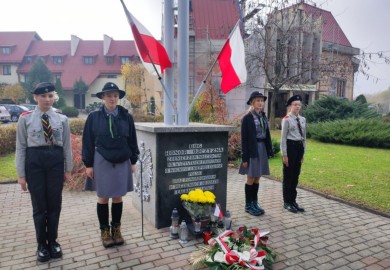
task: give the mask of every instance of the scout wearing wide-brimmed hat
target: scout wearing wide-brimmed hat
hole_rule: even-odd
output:
[[[258,216],[264,214],[265,210],[261,207],[258,198],[259,182],[261,175],[269,175],[269,169],[268,158],[273,155],[268,122],[264,111],[264,103],[268,98],[258,91],[253,91],[250,96],[246,104],[251,106],[248,112],[242,119],[241,124],[241,138],[242,162],[239,170],[239,174],[247,176],[245,187],[245,196],[246,200],[245,207],[245,211],[251,215]]]
[[[97,203],[96,207],[101,233],[100,238],[104,247],[110,247],[114,245],[122,245],[125,241],[121,232],[121,221],[123,206],[123,202],[122,198],[128,192],[133,191],[134,186],[132,173],[134,172],[139,153],[135,127],[133,118],[130,114],[127,109],[117,104],[118,100],[125,96],[125,91],[119,89],[115,83],[111,82],[107,82],[100,92],[96,93],[97,97],[103,100],[103,105],[100,110],[94,111],[89,114],[84,127],[83,136],[82,152],[84,165],[86,166],[86,174],[88,178],[85,186],[85,190],[95,190],[97,194]],[[111,198],[111,223],[109,220],[109,201]],[[112,93],[116,93],[113,95],[108,95]],[[119,96],[115,95],[119,92]]]

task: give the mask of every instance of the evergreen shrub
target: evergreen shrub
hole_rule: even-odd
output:
[[[381,148],[390,149],[390,123],[379,119],[364,119],[361,118],[357,119],[349,119],[332,121],[317,123],[308,125],[307,133],[309,137],[321,141],[321,142],[342,144],[358,146],[363,146],[375,148]]]
[[[69,118],[69,122],[70,130],[71,134],[78,135],[82,135],[86,119],[76,118],[71,118],[70,120]]]
[[[78,109],[77,109],[73,107],[65,107],[63,108],[62,109],[62,113],[66,115],[68,117],[76,117],[80,114],[79,113]]]
[[[308,123],[313,123],[329,121],[345,119],[352,118],[364,118],[369,119],[376,118],[380,118],[380,114],[368,107],[370,105],[359,100],[350,102],[348,99],[331,96],[323,96],[305,109],[304,114]]]
[[[12,124],[10,125],[1,127],[0,130],[0,155],[4,155],[15,151],[16,147],[16,124]]]

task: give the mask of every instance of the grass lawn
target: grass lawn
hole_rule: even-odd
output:
[[[390,213],[390,150],[322,143],[314,140],[308,140],[304,163],[302,167],[299,185],[309,188],[378,210]],[[17,178],[15,168],[15,156],[13,153],[0,157],[0,182],[14,180]],[[280,152],[276,157],[270,160],[271,175],[282,180],[282,164]],[[280,131],[272,131],[272,137],[277,138],[280,142]]]
[[[13,153],[3,156],[0,156],[0,182],[3,182],[16,181],[17,177],[15,165],[15,154]]]
[[[305,158],[301,171],[299,185],[323,192],[356,203],[385,212],[390,212],[390,150],[322,143],[314,140],[308,140]],[[275,158],[270,160],[271,175],[282,180],[282,164],[280,152]],[[273,131],[272,136],[280,141],[280,131]]]

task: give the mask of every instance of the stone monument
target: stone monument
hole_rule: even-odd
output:
[[[134,179],[135,190],[132,194],[133,204],[139,211],[143,205],[144,218],[150,222],[157,228],[163,228],[171,225],[171,213],[174,208],[179,209],[180,220],[185,219],[189,223],[188,216],[181,203],[180,195],[194,189],[199,188],[212,191],[216,196],[216,202],[220,204],[222,211],[226,211],[227,172],[228,154],[228,132],[235,129],[234,127],[208,124],[191,124],[187,126],[168,126],[162,123],[136,123],[137,136],[141,154],[137,166],[137,172]],[[142,172],[142,195],[141,192],[141,170]],[[140,167],[142,163],[142,171]]]

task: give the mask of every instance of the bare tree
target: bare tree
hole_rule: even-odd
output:
[[[336,42],[330,42],[322,39],[324,20],[322,10],[308,4],[301,0],[293,2],[286,0],[276,0],[250,1],[240,0],[241,8],[244,12],[245,33],[251,37],[247,39],[247,64],[249,73],[266,76],[266,88],[269,92],[270,100],[269,113],[271,124],[275,124],[276,103],[282,104],[286,101],[287,95],[281,97],[280,92],[291,91],[302,94],[313,88],[319,90],[314,98],[318,98],[318,94],[324,93],[332,95],[345,95],[345,88],[347,83],[351,90],[347,98],[352,99],[352,94],[354,75],[359,69],[359,63],[365,65],[367,56],[361,55],[359,49],[341,45]],[[364,73],[364,68],[359,70]]]

